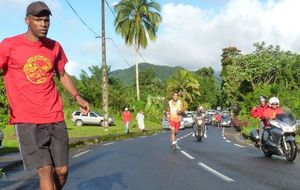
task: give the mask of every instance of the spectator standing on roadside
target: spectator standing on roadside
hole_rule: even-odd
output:
[[[126,107],[122,113],[122,119],[125,126],[125,133],[128,134],[129,132],[129,124],[132,118],[131,113],[127,107]]]
[[[144,132],[144,127],[145,129],[144,122],[144,114],[142,110],[140,111],[139,111],[136,117],[137,122],[138,126],[139,129],[141,133]]]
[[[10,123],[14,125],[15,129],[20,145],[20,151],[25,169],[37,169],[37,173],[39,177],[40,190],[58,190],[62,189],[66,181],[68,173],[68,145],[69,141],[67,129],[64,119],[63,106],[62,99],[59,94],[53,78],[57,75],[62,85],[70,94],[80,106],[82,112],[86,114],[89,110],[89,104],[79,94],[74,86],[70,76],[65,71],[65,66],[68,61],[63,49],[59,43],[46,37],[50,24],[50,19],[51,11],[45,3],[40,1],[36,1],[27,6],[25,22],[28,27],[27,32],[16,36],[4,39],[0,44],[0,69],[3,69],[3,75],[10,108]]]

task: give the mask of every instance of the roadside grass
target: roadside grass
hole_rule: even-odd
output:
[[[125,129],[124,125],[121,120],[117,118],[114,126],[110,126],[106,132],[104,127],[96,126],[84,126],[78,127],[73,124],[69,119],[66,119],[67,126],[70,140],[70,147],[72,148],[81,145],[89,143],[89,144],[93,143],[100,143],[108,141],[111,141],[148,135],[162,131],[161,124],[145,120],[145,132],[141,133],[137,127],[136,121],[132,121],[129,128],[130,132],[129,134],[125,134]],[[3,142],[4,148],[0,149],[0,156],[8,153],[18,152],[19,150],[18,148],[19,146],[14,129],[15,128],[11,126],[7,126],[1,129],[4,134],[4,138]]]

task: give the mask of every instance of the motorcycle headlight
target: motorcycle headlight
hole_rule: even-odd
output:
[[[203,121],[201,120],[197,120],[197,124],[200,125],[202,125]]]
[[[296,125],[292,125],[294,126],[289,127],[287,131],[290,132],[295,132],[296,130]]]

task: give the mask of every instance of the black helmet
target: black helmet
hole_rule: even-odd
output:
[[[266,101],[267,101],[267,97],[262,95],[260,96],[259,97],[259,101],[263,101],[261,100]]]

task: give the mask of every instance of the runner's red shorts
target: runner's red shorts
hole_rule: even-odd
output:
[[[177,130],[179,130],[180,126],[180,121],[174,121],[170,120],[169,123],[171,129],[173,127]]]

